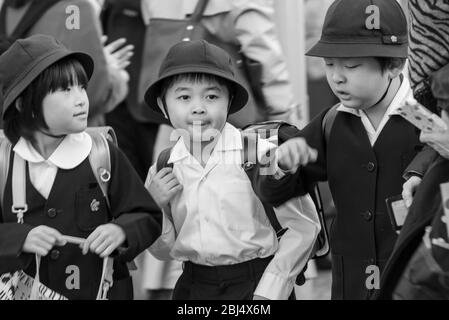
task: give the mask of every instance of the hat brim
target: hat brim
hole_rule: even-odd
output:
[[[320,41],[312,47],[305,55],[310,56],[328,58],[344,58],[367,57],[380,57],[403,58],[407,58],[408,50],[408,44],[390,45],[371,43],[329,43],[322,41]]]
[[[144,99],[147,105],[153,110],[159,113],[163,114],[162,110],[158,107],[157,99],[160,95],[160,85],[163,80],[176,75],[190,73],[203,73],[213,75],[230,81],[234,86],[234,95],[230,107],[229,114],[235,113],[244,107],[247,103],[249,98],[247,89],[241,84],[233,78],[228,75],[228,74],[202,66],[185,66],[187,67],[182,67],[170,69],[158,78],[154,83],[150,85],[145,94]]]
[[[5,94],[5,99],[3,105],[3,118],[4,120],[9,107],[32,82],[35,79],[47,68],[61,59],[68,57],[72,57],[80,62],[84,69],[89,80],[93,73],[94,67],[94,63],[91,57],[87,54],[80,52],[74,52],[59,50],[60,51],[53,52],[47,56],[37,61],[32,65],[21,73],[21,75],[16,79],[15,84],[11,85],[11,90]]]

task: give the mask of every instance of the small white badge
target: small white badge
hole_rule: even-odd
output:
[[[100,202],[97,200],[95,199],[94,198],[90,204],[90,207],[92,212],[96,212],[99,211]]]

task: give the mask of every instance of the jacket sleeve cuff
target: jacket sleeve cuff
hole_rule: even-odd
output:
[[[143,213],[134,213],[130,214],[123,214],[111,222],[119,226],[124,230],[126,237],[125,247],[122,247],[117,258],[128,262],[132,260],[141,252],[155,241],[159,236],[161,232],[158,224],[152,219],[150,215]]]
[[[291,281],[273,273],[265,272],[262,277],[253,295],[261,296],[271,300],[287,300],[291,293],[294,288],[294,283]]]
[[[34,255],[32,254],[22,252],[22,248],[28,234],[34,227],[26,224],[10,223],[2,223],[0,226],[0,259],[2,262],[0,265],[0,273],[8,272],[26,269],[31,262]]]

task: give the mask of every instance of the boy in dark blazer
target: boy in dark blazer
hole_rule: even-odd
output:
[[[411,96],[411,91],[407,80],[401,73],[407,54],[407,24],[404,14],[397,1],[381,0],[338,0],[333,3],[327,13],[320,41],[307,54],[324,58],[328,83],[341,102],[331,110],[335,115],[329,136],[323,132],[323,122],[328,109],[316,117],[301,131],[279,133],[293,138],[279,146],[277,164],[284,170],[283,177],[259,176],[256,185],[261,199],[278,205],[295,196],[305,193],[309,184],[328,180],[337,211],[337,215],[330,228],[330,237],[333,271],[332,299],[366,299],[378,288],[380,275],[391,252],[397,236],[390,223],[385,202],[386,198],[401,194],[403,181],[402,174],[422,146],[417,129],[399,115],[398,108],[403,100]]]

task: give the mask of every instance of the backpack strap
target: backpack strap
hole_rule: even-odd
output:
[[[17,223],[23,223],[23,218],[24,214],[28,209],[26,202],[26,161],[20,156],[16,152],[13,156],[12,189],[12,198],[13,202],[12,209],[12,213],[15,213],[17,216]]]
[[[48,9],[58,2],[60,0],[46,0],[44,1],[33,1],[9,37],[14,40],[16,39],[25,37],[28,32],[36,23]],[[7,5],[3,5],[1,15],[2,17],[6,17],[6,11],[8,7]],[[6,18],[0,30],[6,35]]]
[[[7,4],[3,4],[0,13],[0,54],[6,51],[12,44],[16,40],[20,38],[25,38],[30,30],[37,22],[48,9],[60,0],[48,0],[40,1],[36,0],[32,1],[30,5],[10,35],[7,34],[6,25],[6,21],[7,11],[9,7]]]
[[[108,194],[110,178],[111,178],[111,162],[108,138],[112,143],[116,142],[116,137],[111,127],[99,127],[95,128],[89,128],[85,131],[92,137],[92,148],[89,156],[89,160],[96,179],[100,187],[109,209],[111,208]]]
[[[205,10],[208,4],[209,0],[198,0],[197,4],[192,15],[191,14],[190,21],[193,23],[198,23],[202,18]]]
[[[170,157],[172,149],[172,147],[170,147],[165,149],[159,154],[159,155],[157,159],[156,166],[156,172],[158,172],[162,169],[167,167],[172,168],[173,168],[173,163],[169,164],[168,161]]]
[[[243,147],[243,158],[242,167],[250,180],[253,181],[253,178],[258,172],[256,165],[258,162],[257,152],[258,148],[258,136],[257,132],[245,132],[241,132]],[[264,209],[269,220],[271,225],[275,231],[278,239],[288,230],[282,227],[279,222],[272,206],[266,203],[262,202]]]
[[[337,103],[332,107],[328,110],[323,119],[322,124],[322,131],[324,134],[326,144],[329,140],[332,127],[335,119],[338,112],[337,108],[339,107],[340,103]]]
[[[7,139],[3,135],[3,130],[0,135],[0,204],[3,209],[3,200],[5,189],[7,179],[8,175],[10,162],[10,158],[12,146],[8,139]]]

